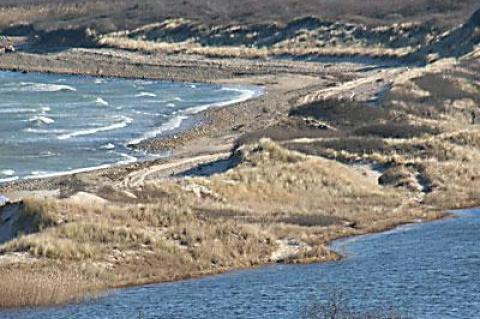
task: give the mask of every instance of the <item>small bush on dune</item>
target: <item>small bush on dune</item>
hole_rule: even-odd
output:
[[[84,260],[95,256],[96,252],[94,247],[89,244],[80,244],[68,239],[60,239],[47,234],[40,235],[32,235],[24,236],[0,246],[0,253],[19,252],[28,252],[32,257],[68,260]]]
[[[295,162],[306,160],[305,156],[297,152],[291,151],[281,147],[270,139],[262,138],[257,144],[253,144],[245,146],[238,150],[243,161],[243,162],[255,165],[258,165],[267,162],[296,163]]]
[[[55,231],[55,235],[60,238],[64,238],[73,240],[79,243],[96,243],[108,245],[114,245],[118,244],[125,245],[137,245],[141,244],[148,245],[152,244],[154,241],[153,237],[148,234],[144,231],[140,229],[129,228],[124,226],[117,227],[103,223],[73,223],[58,227]]]
[[[338,291],[335,291],[329,294],[328,299],[322,302],[316,302],[306,308],[302,317],[302,319],[402,319],[406,319],[408,318],[401,315],[396,311],[356,311],[348,304],[348,300]]]
[[[16,226],[20,231],[25,230],[28,232],[33,232],[40,231],[44,229],[55,225],[58,217],[59,216],[55,213],[59,210],[54,201],[41,200],[30,198],[24,199],[18,212],[20,214],[16,222]]]

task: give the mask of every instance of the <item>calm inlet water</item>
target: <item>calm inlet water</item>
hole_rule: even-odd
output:
[[[18,179],[45,176],[88,168],[108,166],[115,163],[131,162],[146,156],[127,147],[128,143],[137,143],[143,139],[191,125],[188,120],[191,115],[212,106],[221,106],[251,98],[262,93],[260,89],[248,87],[228,87],[200,84],[188,84],[139,80],[114,79],[29,73],[25,74],[6,72],[0,72],[0,182]]]
[[[394,308],[414,318],[478,318],[480,311],[480,210],[458,211],[460,217],[427,224],[411,225],[386,233],[336,242],[334,248],[347,254],[348,258],[340,262],[302,266],[282,265],[230,273],[198,280],[192,280],[119,290],[89,303],[51,309],[0,313],[1,318],[29,319],[58,318],[136,318],[140,310],[144,314],[143,318],[298,318],[304,307],[316,300],[322,300],[332,289],[340,289],[351,302],[352,307],[365,310]]]

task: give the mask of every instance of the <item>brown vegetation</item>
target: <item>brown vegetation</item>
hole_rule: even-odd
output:
[[[432,21],[442,26],[446,25],[451,26],[460,23],[478,7],[477,1],[471,0],[465,1],[419,0],[407,2],[403,1],[373,0],[361,2],[354,0],[331,1],[321,0],[296,1],[292,0],[276,0],[272,1],[246,0],[231,2],[220,0],[187,0],[183,1],[169,0],[144,0],[140,2],[132,0],[89,0],[80,2],[71,0],[6,0],[1,3],[0,21],[3,27],[8,27],[13,23],[33,23],[36,29],[51,29],[69,25],[76,28],[94,26],[102,32],[121,30],[147,23],[173,17],[198,19],[207,23],[252,23],[278,21],[285,23],[298,17],[312,15],[328,20],[366,21],[372,23],[379,23],[417,20],[421,22]]]
[[[185,43],[168,43],[162,42],[158,43],[149,41],[137,40],[119,37],[110,37],[106,36],[101,38],[98,43],[100,46],[110,47],[128,50],[140,51],[146,53],[151,53],[155,52],[167,54],[174,54],[183,53],[188,54],[201,55],[212,58],[248,58],[255,59],[273,56],[330,56],[334,57],[355,56],[362,56],[372,58],[402,58],[415,51],[411,47],[405,48],[393,49],[381,47],[347,46],[339,46],[323,48],[303,48],[299,47],[287,48],[257,48],[235,47],[202,47],[197,44]]]
[[[1,274],[0,289],[1,293],[0,304],[0,308],[24,307],[58,305],[68,302],[84,300],[85,296],[94,296],[102,285],[93,278],[87,278],[80,272],[73,269],[66,269],[62,266],[48,265],[37,265],[32,269],[29,263],[23,265],[21,264],[14,267],[3,267],[0,265]]]

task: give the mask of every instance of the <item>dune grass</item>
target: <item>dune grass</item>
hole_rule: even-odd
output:
[[[196,43],[189,42],[179,43],[173,43],[159,42],[131,39],[126,37],[112,36],[102,36],[97,43],[102,46],[149,53],[179,54],[179,53],[196,55],[200,55],[212,58],[245,58],[254,59],[265,58],[273,56],[331,56],[336,57],[363,56],[373,58],[402,58],[415,51],[415,48],[404,48],[394,49],[382,47],[352,46],[336,46],[323,48],[309,47],[290,47],[268,48],[259,48],[227,46],[202,46]]]

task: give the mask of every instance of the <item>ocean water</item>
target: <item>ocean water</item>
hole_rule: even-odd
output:
[[[141,80],[117,79],[31,73],[26,74],[7,72],[0,72],[0,182],[29,178],[41,177],[135,161],[156,156],[136,151],[127,145],[138,143],[144,139],[181,130],[192,123],[192,115],[210,107],[221,106],[245,100],[262,94],[261,89],[253,87],[240,87]]]
[[[479,318],[480,308],[480,210],[457,211],[459,217],[425,224],[408,225],[385,233],[338,241],[332,247],[344,253],[348,257],[339,262],[307,265],[279,265],[229,273],[205,278],[116,290],[105,296],[82,304],[53,308],[0,312],[0,318],[11,319],[33,319],[62,318],[76,319],[141,318],[151,319],[168,318],[211,319],[215,318],[270,319],[286,318],[299,319],[309,305],[328,300],[333,290],[341,293],[352,310],[383,313],[393,310],[409,318],[431,319],[444,318]]]

